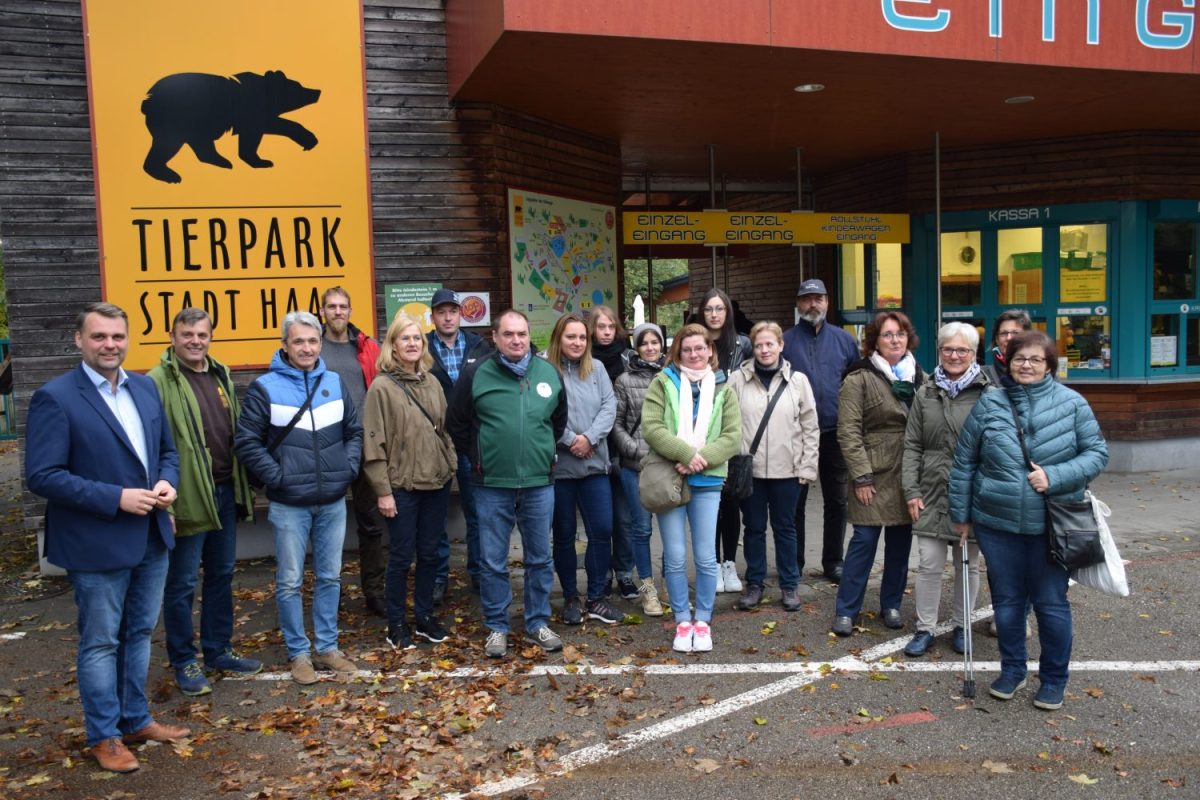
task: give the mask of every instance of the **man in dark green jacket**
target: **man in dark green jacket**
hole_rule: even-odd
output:
[[[508,569],[509,543],[514,522],[521,532],[525,575],[525,633],[546,651],[561,650],[562,641],[548,626],[553,575],[550,541],[550,524],[554,503],[553,472],[557,442],[567,425],[567,398],[557,370],[547,361],[531,356],[528,318],[517,310],[507,310],[496,318],[494,336],[497,353],[468,367],[458,379],[448,411],[446,425],[458,452],[468,454],[480,529],[480,569],[481,603],[489,633],[485,645],[486,656],[497,658],[505,656],[509,629],[508,609],[513,598]]]
[[[178,497],[171,509],[177,545],[170,553],[163,605],[167,652],[182,694],[198,697],[212,690],[197,660],[191,609],[200,567],[204,572],[201,614],[201,647],[207,669],[245,675],[259,672],[263,665],[257,660],[239,656],[231,647],[233,620],[232,582],[236,553],[236,530],[238,518],[252,522],[254,496],[245,471],[233,454],[233,434],[241,411],[228,368],[208,355],[212,332],[212,320],[203,309],[187,308],[178,313],[172,324],[171,343],[150,375],[158,390],[181,458]]]

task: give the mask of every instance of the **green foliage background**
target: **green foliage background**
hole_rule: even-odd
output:
[[[622,311],[625,321],[632,327],[634,298],[640,294],[645,302],[649,301],[647,286],[647,263],[645,259],[629,259],[624,261],[624,300]],[[684,302],[657,305],[657,322],[669,338],[682,326],[688,303]],[[656,286],[665,280],[688,273],[688,261],[684,259],[654,259],[654,281]],[[650,319],[649,309],[646,308],[646,319]]]

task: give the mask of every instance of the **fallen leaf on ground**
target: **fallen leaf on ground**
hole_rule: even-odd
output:
[[[985,760],[982,764],[983,767],[996,774],[1011,773],[1014,771],[1010,766],[1003,762],[996,762],[989,760]]]
[[[708,758],[699,758],[695,760],[694,770],[695,769],[706,774],[709,774],[720,768],[721,765],[715,760]]]
[[[1081,773],[1077,775],[1069,775],[1068,778],[1072,781],[1082,785],[1093,785],[1099,783],[1098,779],[1091,778],[1085,773]]]

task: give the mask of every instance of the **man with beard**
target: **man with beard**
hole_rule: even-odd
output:
[[[322,314],[325,325],[321,355],[327,367],[338,375],[356,409],[363,409],[366,392],[375,376],[379,349],[377,342],[351,323],[351,302],[347,291],[338,285],[325,291],[322,297]],[[365,474],[360,472],[351,484],[352,506],[357,529],[361,587],[368,610],[377,616],[387,617],[384,589],[384,579],[387,560],[383,520],[376,507],[376,497]]]
[[[837,440],[838,401],[842,378],[846,370],[858,357],[858,347],[854,337],[839,327],[825,324],[829,303],[825,284],[818,278],[803,281],[797,294],[798,323],[784,334],[783,354],[793,369],[804,374],[810,382],[816,402],[820,432],[818,472],[824,507],[822,566],[825,575],[830,581],[839,582],[842,574],[843,545],[847,516],[848,471]],[[796,512],[796,527],[798,542],[798,567],[803,577],[805,550],[805,509],[809,485],[804,485],[801,490]]]

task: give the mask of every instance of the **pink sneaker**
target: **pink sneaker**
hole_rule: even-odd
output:
[[[696,621],[693,627],[692,650],[696,652],[706,652],[711,651],[713,645],[710,626],[707,622],[701,621]]]
[[[677,623],[675,636],[673,644],[673,650],[680,652],[692,652],[693,648],[693,637],[694,625],[689,621]]]

